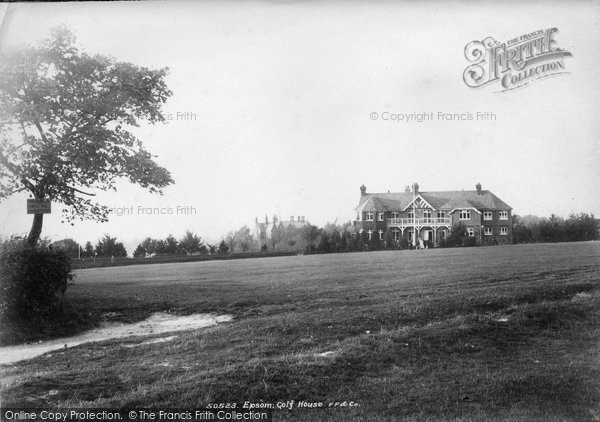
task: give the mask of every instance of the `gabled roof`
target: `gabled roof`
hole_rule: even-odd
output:
[[[475,190],[469,191],[418,192],[418,194],[428,203],[437,210],[442,209],[452,210],[458,208],[473,208],[481,210],[511,210],[512,208],[488,190],[483,190],[479,193]],[[413,201],[414,197],[412,192],[403,192],[399,193],[369,193],[362,195],[359,204],[356,208],[356,212],[373,211],[400,211],[404,209]]]
[[[424,198],[422,194],[418,193],[414,198],[414,199],[410,201],[408,205],[403,208],[402,211],[405,211],[408,207],[415,206],[414,204],[416,204],[416,206],[420,208],[424,205],[426,205],[428,209],[429,208],[434,208],[435,210],[435,207],[429,203],[426,198]]]

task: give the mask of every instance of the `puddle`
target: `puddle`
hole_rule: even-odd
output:
[[[79,335],[51,340],[43,342],[0,347],[0,364],[7,364],[35,357],[50,351],[72,347],[85,343],[137,336],[143,336],[170,332],[191,330],[210,326],[229,321],[233,318],[227,314],[219,316],[204,314],[199,314],[184,316],[178,316],[165,313],[156,313],[141,322],[130,324],[117,323],[113,322],[104,324],[98,328]],[[155,339],[144,342],[141,344],[150,344],[173,340],[175,336]]]

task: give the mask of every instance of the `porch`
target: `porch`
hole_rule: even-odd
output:
[[[388,227],[396,227],[402,229],[409,227],[417,227],[418,230],[421,227],[427,226],[434,227],[445,227],[450,228],[452,224],[450,217],[438,218],[431,217],[427,218],[388,218],[386,221]]]

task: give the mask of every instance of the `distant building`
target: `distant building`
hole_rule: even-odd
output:
[[[475,190],[461,191],[421,192],[416,182],[411,189],[407,186],[405,192],[395,193],[368,193],[364,185],[360,187],[361,195],[359,204],[356,208],[356,229],[360,232],[366,232],[370,240],[374,235],[383,240],[387,230],[391,230],[395,240],[405,239],[413,244],[420,239],[439,245],[441,241],[447,238],[453,225],[463,223],[471,237],[475,237],[478,245],[503,244],[512,243],[512,208],[490,191],[482,189],[481,184],[477,184]]]
[[[290,228],[295,228],[300,229],[309,224],[305,218],[305,216],[290,216],[290,220],[281,220],[275,214],[270,221],[266,215],[263,222],[259,222],[259,218],[255,218],[255,230],[254,235],[257,240],[259,248],[266,244],[270,247],[269,243],[271,242],[274,231],[278,231],[283,233]],[[288,249],[287,245],[283,245],[283,249]]]

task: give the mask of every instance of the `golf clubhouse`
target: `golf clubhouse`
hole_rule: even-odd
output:
[[[420,239],[435,246],[448,237],[453,226],[460,223],[464,225],[469,236],[476,238],[476,243],[480,245],[505,244],[512,242],[512,208],[488,190],[482,190],[482,186],[478,183],[475,190],[423,192],[419,190],[419,185],[415,182],[411,188],[407,186],[404,192],[396,193],[367,193],[367,189],[364,185],[360,187],[361,195],[359,204],[356,208],[356,220],[353,225],[361,233],[367,233],[369,241],[374,235],[383,240],[387,230],[391,230],[395,240],[406,239],[414,246]]]

